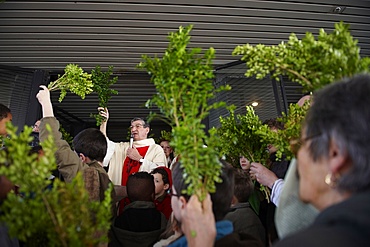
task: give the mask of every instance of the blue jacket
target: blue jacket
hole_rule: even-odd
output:
[[[216,240],[217,240],[233,232],[233,226],[231,221],[224,220],[216,222],[216,229],[217,233],[216,236]],[[183,236],[181,237],[169,245],[167,246],[170,247],[187,247],[187,240],[185,236]]]

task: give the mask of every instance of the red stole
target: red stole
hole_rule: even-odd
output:
[[[140,168],[140,162],[135,160],[133,160],[126,156],[123,167],[122,172],[121,186],[126,186],[128,178],[130,174],[138,172]],[[120,215],[122,212],[124,207],[130,203],[130,200],[126,197],[121,200],[119,204],[119,209],[118,214]],[[150,146],[143,146],[145,147],[140,147],[136,148],[141,156],[145,157],[146,154],[149,147]]]
[[[124,161],[122,172],[122,176],[121,183],[122,186],[126,186],[128,177],[130,174],[138,172],[140,167],[140,162],[135,160],[133,160],[128,157],[126,157]],[[149,147],[150,146],[143,146],[145,147],[140,147],[136,148],[141,156],[144,157],[145,157],[146,154]]]

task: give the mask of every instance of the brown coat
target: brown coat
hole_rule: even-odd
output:
[[[57,145],[57,150],[55,154],[58,169],[61,174],[66,182],[71,182],[78,172],[83,172],[84,182],[85,180],[85,186],[89,193],[92,200],[98,200],[98,198],[101,202],[104,198],[104,193],[109,186],[109,184],[113,185],[103,167],[95,160],[90,163],[86,164],[82,162],[76,153],[74,152],[66,141],[62,139],[62,135],[59,129],[59,124],[58,120],[54,117],[46,117],[41,120],[40,129],[40,142],[44,141],[47,137],[49,133],[44,126],[47,124],[49,124],[51,128],[51,135],[53,136],[56,147]],[[113,192],[114,195],[114,189]]]

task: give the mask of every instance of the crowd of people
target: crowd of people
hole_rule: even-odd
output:
[[[109,246],[236,246],[337,246],[368,246],[370,242],[370,208],[367,204],[370,199],[370,152],[366,149],[370,139],[370,75],[358,75],[332,84],[313,94],[311,106],[304,121],[300,139],[292,144],[296,146],[295,158],[291,161],[284,159],[276,160],[276,148],[272,145],[266,147],[270,155],[268,168],[262,164],[251,162],[241,155],[238,166],[233,166],[222,160],[221,182],[216,184],[216,190],[202,201],[195,195],[189,195],[184,192],[188,188],[180,158],[171,147],[169,140],[161,140],[158,145],[153,138],[147,138],[151,126],[142,118],[133,118],[130,125],[131,141],[116,143],[110,140],[106,131],[109,118],[108,108],[98,108],[99,113],[106,119],[99,128],[87,128],[73,138],[73,151],[59,130],[59,123],[54,114],[49,90],[42,85],[37,97],[42,109],[42,118],[35,123],[33,131],[40,142],[53,135],[57,149],[55,154],[59,175],[69,184],[79,171],[84,174],[86,187],[92,200],[102,201],[109,186],[114,185],[111,208],[107,209],[112,211],[111,228],[109,232]],[[0,135],[6,136],[6,122],[11,121],[12,115],[9,108],[0,103]],[[259,198],[258,184],[268,187],[271,191],[270,202],[262,198],[259,202],[259,211],[251,206],[251,197]],[[6,225],[0,224],[0,246],[19,246],[16,240],[8,237]],[[0,175],[0,204],[13,186],[6,177]],[[273,130],[284,128],[272,118],[264,122]],[[51,132],[45,126],[50,124]],[[93,186],[97,180],[99,185]]]

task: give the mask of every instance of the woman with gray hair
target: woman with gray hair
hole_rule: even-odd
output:
[[[370,136],[370,75],[360,75],[328,86],[316,94],[313,99],[314,103],[308,111],[303,128],[301,137],[297,144],[297,151],[298,173],[300,177],[300,185],[299,194],[302,201],[310,203],[318,209],[320,213],[311,226],[300,232],[282,240],[275,246],[333,246],[337,247],[344,246],[369,246],[370,240],[370,154],[369,150]]]

